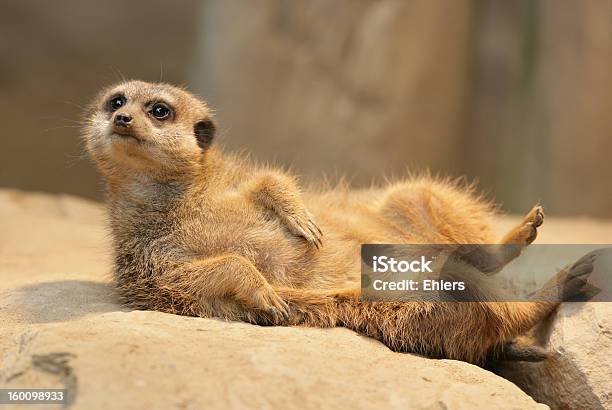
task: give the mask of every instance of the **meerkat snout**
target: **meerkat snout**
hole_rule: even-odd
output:
[[[131,125],[132,119],[131,115],[124,113],[116,113],[113,121],[116,126],[120,127],[129,128]]]
[[[120,111],[113,114],[109,122],[110,128],[110,133],[118,135],[122,137],[132,137],[138,139],[136,135],[135,130],[133,126],[134,118],[131,114],[125,111]]]

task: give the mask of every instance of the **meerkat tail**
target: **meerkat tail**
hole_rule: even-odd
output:
[[[360,288],[335,291],[292,289],[280,288],[277,292],[289,305],[289,319],[281,324],[320,327],[343,326],[379,340],[395,351],[419,353],[434,357],[443,357],[477,363],[482,363],[491,349],[504,344],[520,333],[525,332],[551,312],[557,304],[552,302],[374,302],[360,300]]]

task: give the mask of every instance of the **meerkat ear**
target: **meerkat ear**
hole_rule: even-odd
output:
[[[212,142],[215,135],[216,127],[211,119],[205,119],[207,120],[198,121],[194,126],[194,133],[196,137],[199,146],[204,150],[208,148]]]

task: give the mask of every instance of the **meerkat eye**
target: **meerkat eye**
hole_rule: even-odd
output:
[[[151,107],[150,112],[155,118],[159,120],[163,120],[167,119],[170,115],[171,114],[171,110],[165,104],[161,103],[156,103]]]
[[[123,95],[119,95],[114,97],[110,99],[108,105],[111,111],[113,111],[113,112],[117,110],[125,104],[126,100],[126,99]]]

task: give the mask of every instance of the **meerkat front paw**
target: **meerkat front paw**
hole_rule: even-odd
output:
[[[250,305],[254,308],[263,311],[271,317],[275,323],[281,322],[283,320],[287,320],[289,316],[289,306],[274,290],[271,286],[265,286],[253,292],[250,302]]]
[[[294,235],[303,237],[309,244],[315,246],[318,250],[323,246],[322,238],[323,234],[310,213],[307,212],[301,215],[288,215],[284,218],[288,228]]]

